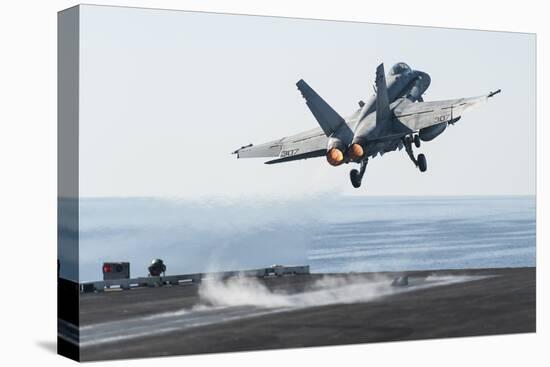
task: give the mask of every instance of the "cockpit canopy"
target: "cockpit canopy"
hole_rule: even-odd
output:
[[[390,73],[390,75],[398,75],[405,74],[411,72],[411,68],[405,63],[401,62],[396,64],[391,68]]]

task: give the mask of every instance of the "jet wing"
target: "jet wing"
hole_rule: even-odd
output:
[[[277,158],[264,163],[269,164],[278,163],[323,156],[326,154],[327,138],[324,132],[321,128],[317,128],[308,131],[280,139],[257,145],[252,145],[244,146],[231,153],[236,154],[238,158],[276,157]]]
[[[481,96],[440,101],[423,102],[403,104],[398,105],[394,110],[394,114],[398,121],[414,131],[434,125],[446,122],[453,122],[458,120],[464,112],[468,111],[487,102],[489,98],[500,92],[500,90]]]

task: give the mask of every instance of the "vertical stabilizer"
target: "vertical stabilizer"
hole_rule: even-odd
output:
[[[296,84],[305,100],[307,105],[327,137],[328,137],[340,129],[349,129],[343,118],[327,103],[323,99],[302,79]]]
[[[383,63],[377,67],[376,74],[376,80],[375,78],[377,96],[376,101],[376,124],[378,127],[385,126],[390,126],[391,114],[389,106],[389,100],[386,81],[385,76],[384,67]]]

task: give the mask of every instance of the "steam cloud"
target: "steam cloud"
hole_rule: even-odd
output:
[[[265,308],[299,308],[337,304],[366,302],[392,293],[398,290],[388,286],[391,279],[384,277],[368,280],[357,277],[348,277],[326,276],[315,282],[303,292],[293,293],[271,290],[255,278],[236,277],[225,281],[219,280],[204,281],[200,288],[199,292],[202,302],[218,307],[245,306],[253,306]]]
[[[390,286],[392,278],[388,276],[379,275],[373,278],[367,278],[359,276],[325,276],[316,281],[304,291],[293,293],[269,289],[256,278],[244,277],[231,278],[225,281],[219,280],[210,280],[204,281],[199,289],[199,295],[203,304],[218,307],[253,306],[261,308],[301,308],[339,304],[369,302],[388,295],[431,287],[463,282],[484,278],[485,276],[432,275],[425,278],[409,278],[409,287],[394,287]]]

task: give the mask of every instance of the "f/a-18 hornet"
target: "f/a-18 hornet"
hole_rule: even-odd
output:
[[[429,75],[425,72],[413,70],[405,63],[398,63],[392,67],[386,78],[383,63],[376,68],[375,93],[367,102],[359,101],[359,109],[348,118],[343,118],[303,80],[297,82],[297,86],[320,127],[315,129],[259,145],[251,144],[240,148],[233,152],[238,158],[277,157],[264,163],[271,164],[324,156],[332,167],[354,162],[360,164],[360,168],[351,170],[350,177],[353,187],[360,188],[369,158],[404,148],[409,157],[422,173],[428,169],[425,154],[414,155],[413,146],[419,148],[422,141],[431,141],[443,132],[449,124],[455,124],[462,116],[464,112],[484,103],[501,89],[481,96],[440,101],[424,102],[422,96],[429,87],[431,80]]]

